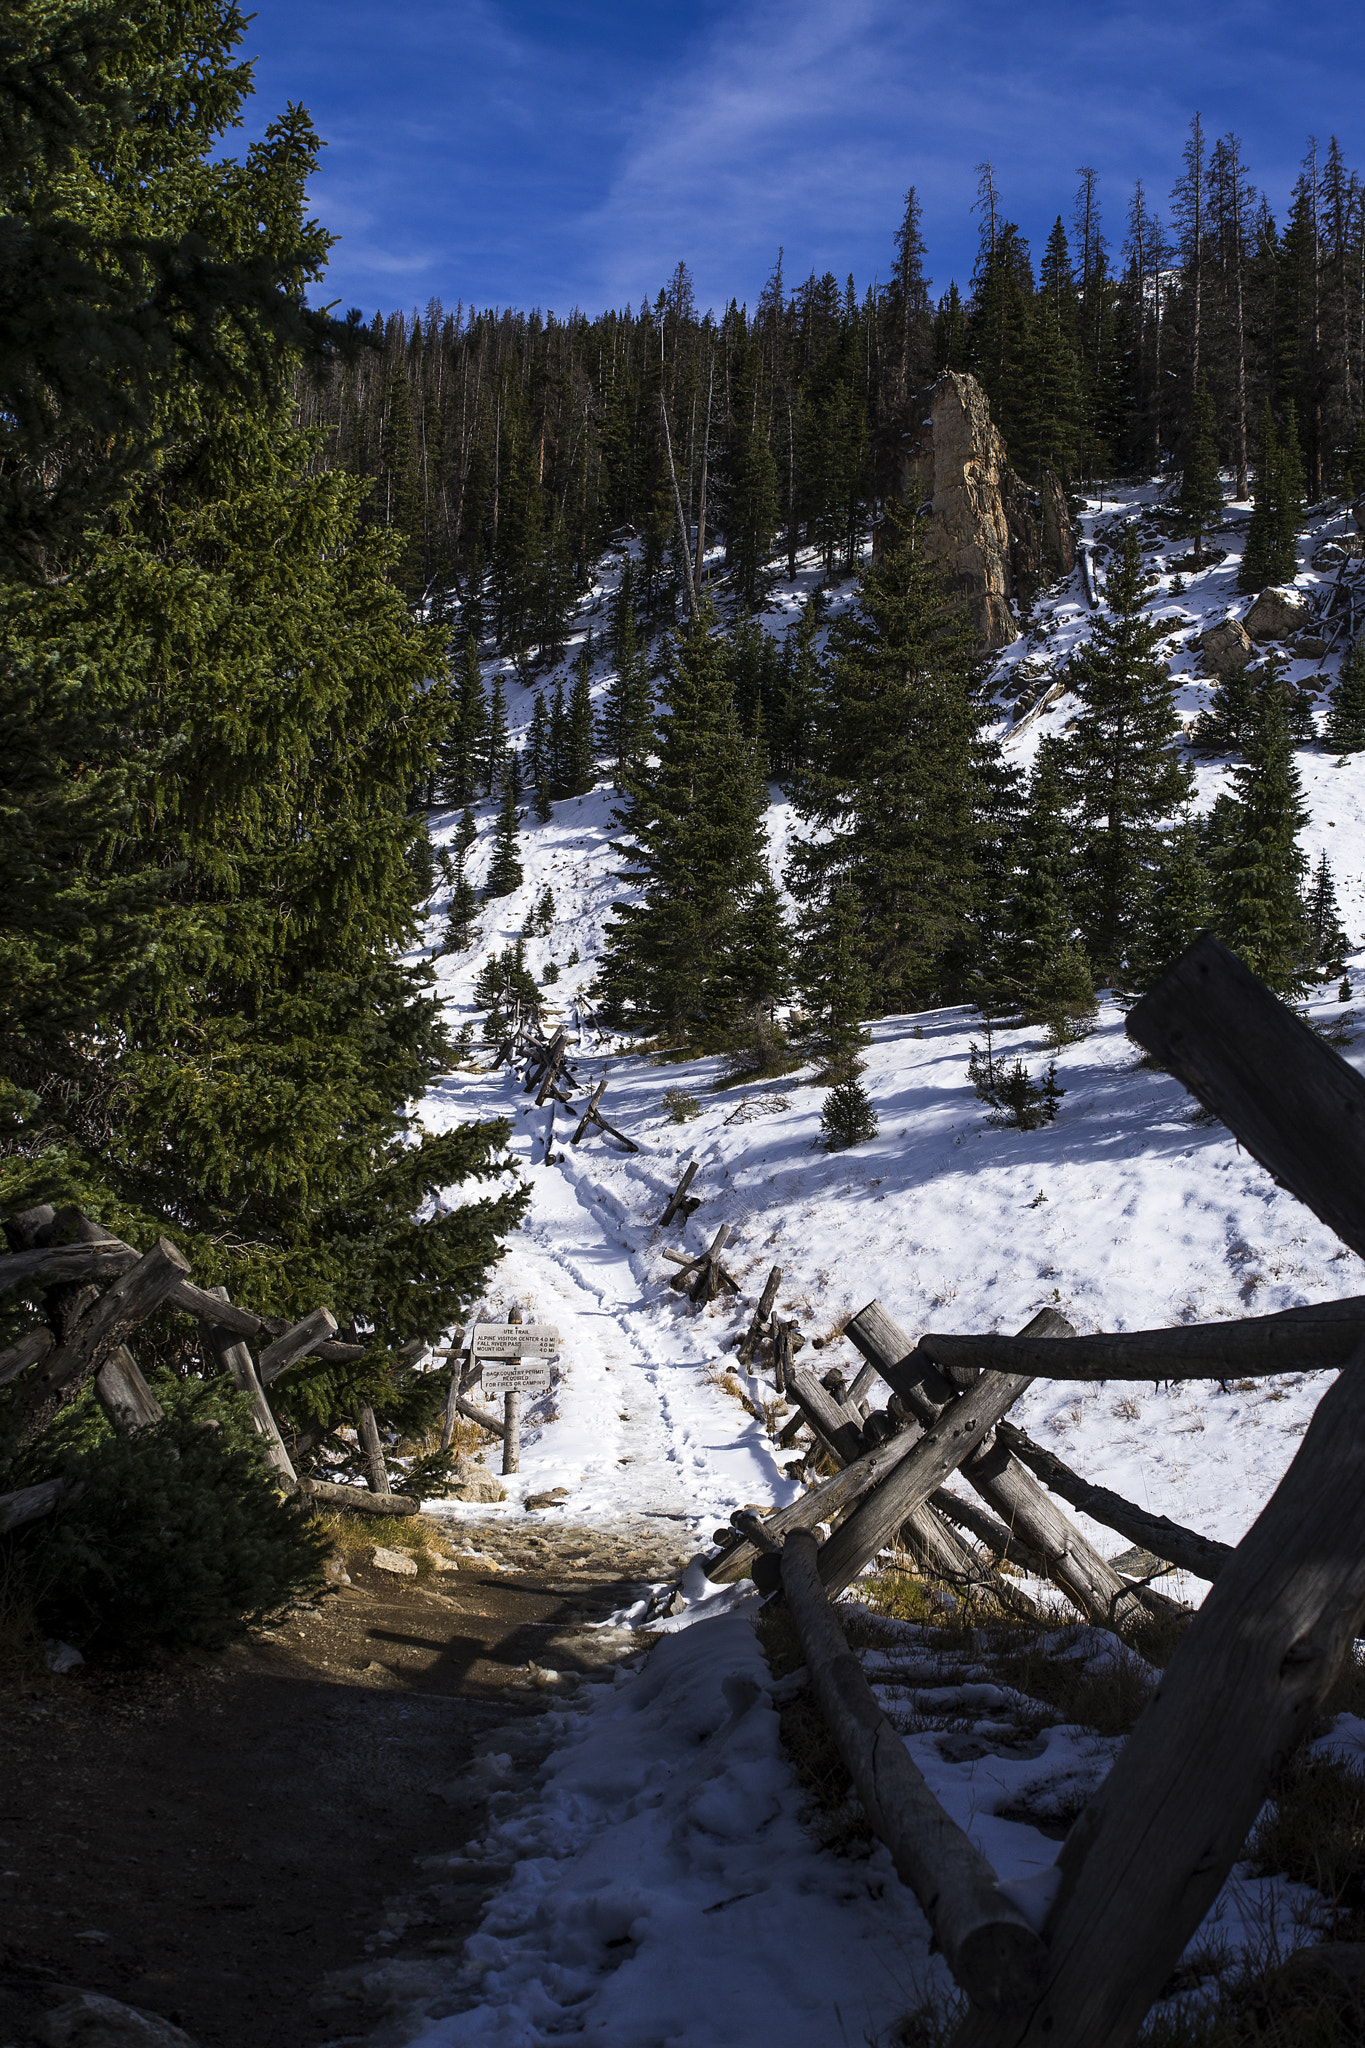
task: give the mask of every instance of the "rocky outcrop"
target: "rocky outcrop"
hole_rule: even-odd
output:
[[[1284,640],[1309,627],[1314,617],[1312,607],[1296,590],[1271,586],[1260,593],[1243,621],[1245,631],[1251,640],[1262,643]]]
[[[1012,605],[1029,602],[1041,585],[1075,569],[1075,545],[1063,487],[1049,472],[1032,492],[1008,466],[1004,441],[992,422],[986,395],[971,375],[945,371],[932,388],[912,401],[899,447],[898,495],[926,515],[925,552],[942,570],[950,590],[967,601],[981,646],[990,651],[1010,644],[1021,636]]]
[[[1206,673],[1224,677],[1239,668],[1245,668],[1254,654],[1253,644],[1240,622],[1234,619],[1227,619],[1200,635],[1200,646],[1203,668]]]

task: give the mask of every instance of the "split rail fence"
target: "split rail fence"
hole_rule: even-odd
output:
[[[798,1411],[783,1437],[810,1431],[808,1465],[826,1474],[793,1504],[765,1513],[737,1510],[705,1567],[713,1582],[753,1581],[789,1609],[804,1648],[812,1686],[870,1820],[920,1901],[969,2007],[953,2048],[1127,2048],[1229,1873],[1278,1768],[1304,1736],[1365,1621],[1365,1297],[1217,1324],[1082,1336],[1050,1309],[1014,1335],[929,1332],[914,1340],[874,1301],[844,1327],[865,1364],[851,1384],[797,1363],[771,1311],[781,1273],[775,1268],[739,1352],[748,1362],[770,1331],[774,1377]],[[1090,1622],[1110,1627],[1179,1609],[1148,1581],[1172,1565],[1212,1582],[1124,1749],[1060,1849],[1056,1894],[1038,1926],[1002,1890],[988,1861],[936,1800],[876,1701],[842,1634],[834,1601],[888,1545],[908,1550],[930,1577],[1038,1611],[1005,1565],[1049,1581]],[[1207,933],[1128,1015],[1127,1034],[1217,1116],[1256,1159],[1356,1252],[1365,1257],[1365,1080]],[[1086,1481],[1006,1418],[1033,1380],[1227,1380],[1337,1370],[1280,1485],[1240,1545],[1218,1543]],[[1119,1533],[1132,1549],[1105,1560],[1058,1502]],[[945,1487],[956,1472],[971,1495]]]

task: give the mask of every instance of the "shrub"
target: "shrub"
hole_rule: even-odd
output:
[[[869,1097],[856,1076],[850,1076],[833,1086],[826,1097],[821,1117],[824,1149],[828,1151],[851,1148],[875,1137],[879,1129],[879,1121]]]
[[[989,1031],[984,1055],[974,1042],[970,1048],[968,1073],[978,1098],[990,1106],[993,1113],[987,1120],[996,1126],[1033,1130],[1054,1121],[1065,1091],[1056,1080],[1056,1060],[1050,1061],[1043,1082],[1034,1081],[1021,1058],[1007,1064],[995,1061]]]
[[[545,967],[542,978],[543,985],[554,985],[560,979],[560,969],[556,961],[552,960]]]
[[[662,1099],[664,1107],[673,1123],[681,1124],[700,1114],[700,1103],[694,1095],[676,1086],[665,1091]]]
[[[175,1404],[163,1422],[129,1436],[82,1433],[54,1468],[84,1490],[55,1516],[18,1532],[5,1546],[17,1572],[29,1583],[43,1627],[92,1655],[133,1662],[157,1648],[217,1650],[296,1592],[318,1582],[327,1540],[313,1528],[304,1503],[279,1496],[242,1403],[196,1381],[166,1394]]]

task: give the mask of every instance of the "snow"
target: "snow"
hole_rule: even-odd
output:
[[[433,1504],[453,1519],[525,1516],[523,1497],[563,1485],[575,1522],[651,1521],[701,1548],[734,1507],[793,1498],[769,1424],[773,1389],[731,1356],[771,1264],[784,1269],[777,1308],[823,1345],[819,1365],[857,1366],[842,1323],[876,1297],[910,1333],[1016,1329],[1049,1304],[1084,1331],[1133,1329],[1254,1314],[1365,1292],[1363,1263],[1194,1107],[1177,1082],[1140,1064],[1115,1003],[1103,1001],[1094,1033],[1056,1055],[1065,1096],[1055,1125],[1028,1133],[991,1128],[965,1071],[979,1020],[959,1009],[876,1023],[864,1081],[881,1123],[875,1141],[833,1156],[818,1147],[822,1092],[805,1073],[724,1090],[718,1060],[658,1064],[584,1027],[573,1051],[579,1087],[608,1080],[603,1110],[640,1148],[631,1156],[595,1130],[575,1149],[566,1110],[554,1120],[555,1165],[544,1164],[554,1108],[535,1110],[509,1071],[451,1073],[423,1106],[428,1127],[501,1115],[532,1204],[483,1305],[493,1315],[517,1302],[564,1335],[552,1391],[527,1405],[521,1465],[502,1510]],[[817,1849],[779,1744],[769,1676],[752,1634],[753,1594],[708,1589],[695,1567],[684,1582],[689,1604],[638,1674],[572,1712],[534,1803],[498,1822],[486,1852],[518,1866],[471,1947],[463,1987],[478,1981],[479,2005],[430,2023],[421,2043],[540,2043],[576,2031],[640,2047],[875,2040],[947,1978],[883,1852],[855,1863]],[[1325,1376],[1293,1373],[1249,1384],[1034,1385],[1015,1410],[1021,1424],[1091,1480],[1227,1543],[1239,1541],[1287,1467],[1325,1385]],[[471,983],[489,952],[513,941],[547,883],[556,896],[553,933],[526,941],[531,972],[561,966],[547,1000],[572,1026],[590,983],[616,884],[611,791],[602,788],[522,827],[523,887],[484,908],[482,943],[436,965],[453,1026],[473,1017]],[[1082,1730],[1049,1727],[1037,1755],[946,1759],[931,1727],[906,1733],[912,1755],[1018,1896],[1046,1901],[1056,1840],[995,1810],[1100,1778],[1113,1748]],[[1347,931],[1365,929],[1365,759],[1303,750],[1308,854],[1329,850]],[[1206,626],[1249,605],[1235,593],[1238,540],[1175,597],[1168,568],[1150,607],[1174,626],[1167,646],[1187,722],[1208,699],[1190,644]],[[1035,607],[1030,635],[998,658],[995,680],[1024,715],[1092,621],[1075,578]],[[1230,1946],[1283,1942],[1306,1910],[1291,1886],[1230,1879],[1201,1937]],[[698,1311],[670,1289],[662,1247],[700,1252],[723,1222],[741,1298]],[[1099,542],[1158,495],[1147,486],[1087,506],[1082,535]],[[1004,743],[1022,766],[1076,711],[1065,694]],[[662,1234],[656,1220],[685,1165],[696,1160],[697,1215]],[[504,669],[514,742],[524,735],[534,693]],[[778,873],[795,821],[776,790],[768,824]],[[1040,1033],[999,1032],[997,1050],[1045,1065]],[[484,804],[468,870],[477,886],[488,858],[492,807]],[[1291,664],[1294,680],[1330,687],[1336,659]],[[810,564],[768,624],[790,619],[817,575]],[[1200,806],[1222,787],[1226,763],[1199,762]],[[682,1087],[700,1112],[676,1124],[662,1098]],[[1333,991],[1307,1009],[1321,1023],[1343,1019]],[[1205,1587],[1180,1575],[1162,1589],[1197,1603]],[[1107,1555],[1123,1547],[1111,1532],[1079,1519]],[[1341,522],[1323,517],[1309,531],[1304,557]],[[615,571],[608,568],[584,610],[602,610]],[[454,834],[454,812],[435,822],[438,845]],[[1305,567],[1302,590],[1328,579]]]

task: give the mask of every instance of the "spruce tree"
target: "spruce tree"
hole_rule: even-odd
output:
[[[769,563],[774,537],[780,522],[777,468],[768,439],[768,408],[763,388],[762,357],[756,337],[744,346],[735,384],[734,425],[729,460],[731,481],[726,526],[726,558],[736,595],[749,611],[759,610],[776,576]]]
[[[1325,729],[1325,742],[1329,749],[1342,756],[1365,750],[1365,632],[1356,639],[1343,665],[1338,682],[1331,695]]]
[[[441,747],[438,785],[442,799],[449,804],[467,804],[477,796],[482,782],[487,735],[488,715],[476,640],[466,636],[455,685],[455,714]]]
[[[835,880],[827,896],[810,904],[799,925],[798,985],[806,1017],[799,1036],[802,1054],[818,1063],[817,1080],[835,1082],[861,1071],[861,1054],[872,1041],[864,1022],[872,1008],[872,994],[863,951],[860,904],[855,890],[847,881]]]
[[[505,693],[501,673],[494,674],[492,689],[487,708],[487,715],[479,745],[479,776],[485,798],[492,798],[504,779],[509,749],[509,729]]]
[[[548,727],[547,772],[551,797],[557,802],[569,795],[569,715],[565,701],[562,681],[557,678],[551,702]]]
[[[1345,976],[1347,956],[1351,949],[1350,940],[1341,924],[1334,881],[1325,849],[1321,854],[1308,892],[1305,909],[1305,969],[1310,979],[1317,981]]]
[[[1195,720],[1188,735],[1191,748],[1202,754],[1221,754],[1238,749],[1254,715],[1255,686],[1245,662],[1233,666],[1220,680],[1212,692],[1208,703]]]
[[[633,604],[633,565],[628,557],[611,607],[610,640],[614,672],[605,694],[598,730],[598,746],[610,764],[614,786],[621,792],[627,780],[639,777],[648,758],[653,738],[653,698],[647,653],[638,636]]]
[[[519,854],[519,816],[516,797],[510,778],[505,778],[496,826],[490,865],[484,888],[485,899],[506,897],[521,887],[523,875]]]
[[[552,798],[550,784],[549,741],[549,721],[543,692],[538,691],[534,699],[532,715],[529,723],[527,749],[529,774],[534,795],[536,814],[541,823],[547,822],[552,814]]]
[[[1253,487],[1253,508],[1237,579],[1239,590],[1252,594],[1270,586],[1293,579],[1297,564],[1293,533],[1286,533],[1283,502],[1284,475],[1280,445],[1269,400],[1264,407]]]
[[[1195,566],[1203,565],[1204,557],[1204,539],[1209,529],[1221,523],[1223,504],[1222,484],[1218,460],[1217,426],[1212,399],[1206,379],[1201,379],[1192,410],[1183,464],[1178,509],[1182,528],[1193,536]]]
[[[460,953],[468,950],[477,939],[476,920],[478,905],[477,893],[465,872],[462,856],[458,863],[451,891],[443,949],[450,953]]]
[[[471,806],[466,805],[456,829],[454,841],[457,854],[461,859],[477,841],[477,826]]]
[[[1213,885],[1198,821],[1187,817],[1171,829],[1157,859],[1145,922],[1132,959],[1132,978],[1138,987],[1147,987],[1160,978],[1198,935],[1214,922]]]
[[[1154,580],[1144,573],[1136,530],[1129,525],[1109,575],[1106,610],[1097,618],[1091,639],[1071,664],[1070,679],[1082,706],[1062,745],[1060,757],[1076,834],[1074,893],[1082,943],[1102,974],[1119,974],[1142,927],[1161,849],[1163,822],[1188,799],[1193,773],[1180,757],[1176,742],[1181,729],[1171,680],[1160,654],[1161,628],[1143,614]]]
[[[852,1073],[837,1082],[829,1091],[822,1109],[821,1122],[823,1148],[827,1151],[848,1149],[869,1141],[878,1134],[879,1121],[872,1103],[860,1081]]]
[[[567,715],[565,739],[565,793],[572,798],[588,794],[596,784],[596,769],[594,753],[594,721],[590,689],[592,658],[592,644],[590,634],[575,664],[573,685]]]
[[[618,815],[624,881],[640,892],[640,901],[614,903],[596,987],[605,1014],[614,1021],[705,1046],[720,1047],[745,1042],[755,1005],[772,999],[771,960],[751,957],[753,915],[769,882],[764,823],[768,795],[755,751],[740,732],[735,718],[726,646],[715,632],[714,615],[706,611],[673,641],[663,689],[656,764],[642,780],[627,785],[627,805]]]
[[[862,907],[864,942],[874,1013],[948,1000],[957,980],[975,898],[978,712],[971,697],[972,645],[970,624],[947,601],[937,571],[923,558],[914,514],[890,503],[884,547],[859,574],[856,601],[830,629],[829,658],[817,704],[808,764],[792,777],[793,804],[812,836],[795,841],[788,876],[793,893],[803,907],[828,893],[837,876],[851,883]]]
[[[1059,1041],[1081,1032],[1093,1018],[1095,1006],[1093,981],[1087,956],[1077,941],[1068,888],[1071,865],[1071,834],[1064,810],[1065,794],[1056,741],[1042,742],[1030,781],[1027,806],[1019,843],[1019,872],[1008,911],[1009,939],[1004,963],[1017,1005],[1025,1021],[1046,1023]]]
[[[1292,996],[1303,992],[1308,944],[1303,896],[1307,864],[1296,836],[1308,818],[1289,728],[1279,662],[1275,662],[1257,694],[1254,720],[1245,743],[1245,763],[1232,771],[1230,799],[1217,815],[1219,841],[1214,852],[1218,933],[1251,969],[1279,993]]]

